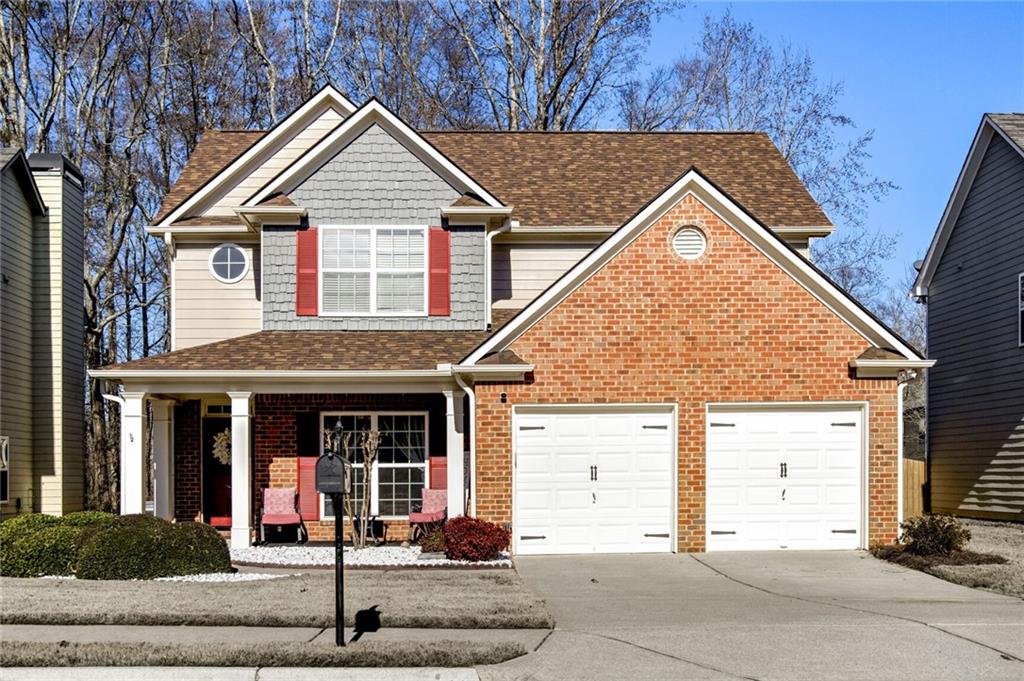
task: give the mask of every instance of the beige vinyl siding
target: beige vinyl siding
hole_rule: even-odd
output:
[[[7,169],[0,179],[0,213],[0,298],[0,434],[10,437],[10,503],[0,507],[0,514],[7,515],[13,512],[20,497],[22,512],[31,512],[34,506],[33,483],[32,326],[32,230],[33,220],[29,206],[12,171]]]
[[[83,214],[80,188],[60,170],[33,173],[40,193],[49,210],[46,216],[37,217],[34,233],[34,286],[33,305],[36,314],[33,333],[35,347],[33,388],[36,407],[34,419],[35,457],[37,488],[37,510],[47,513],[59,514],[81,509],[83,505],[83,420],[84,370],[82,310],[82,262]]]
[[[343,121],[344,114],[330,107],[272,154],[267,160],[236,185],[226,194],[217,200],[205,213],[211,215],[233,215],[233,208],[239,206],[259,190],[269,181]]]
[[[578,242],[562,243],[494,243],[492,254],[492,299],[494,308],[522,308],[537,296],[593,249],[600,241]]]
[[[249,261],[248,271],[241,281],[233,284],[224,284],[213,277],[209,270],[208,263],[211,250],[221,242],[178,242],[173,263],[173,314],[174,320],[173,349],[180,349],[217,341],[259,331],[261,327],[260,280],[260,250],[257,243],[233,242],[244,250]]]

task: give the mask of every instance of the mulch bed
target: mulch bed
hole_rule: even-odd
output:
[[[877,558],[898,564],[905,567],[926,572],[931,568],[939,566],[955,566],[1004,564],[1008,562],[1006,558],[995,554],[979,553],[971,551],[959,551],[946,555],[917,555],[910,552],[904,546],[896,545],[890,545],[877,548],[871,551]]]

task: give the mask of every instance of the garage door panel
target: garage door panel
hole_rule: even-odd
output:
[[[861,501],[861,417],[858,410],[810,408],[761,409],[709,412],[707,434],[707,550],[726,550],[856,548],[859,544]],[[713,427],[712,423],[732,423],[732,427]]]
[[[671,413],[636,413],[610,410],[604,413],[561,413],[518,415],[516,419],[516,503],[514,535],[518,553],[603,553],[669,551],[673,523],[674,489],[674,420]],[[591,467],[596,467],[596,479],[592,478]]]

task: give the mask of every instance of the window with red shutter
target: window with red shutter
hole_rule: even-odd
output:
[[[296,314],[300,316],[316,316],[318,312],[318,248],[317,227],[296,231]]]
[[[429,288],[428,292],[429,308],[429,316],[448,316],[451,312],[451,273],[450,232],[440,227],[432,227],[428,230],[429,236]]]
[[[298,473],[298,494],[300,515],[304,521],[319,520],[319,496],[316,490],[315,471],[318,457],[303,456],[297,457]]]

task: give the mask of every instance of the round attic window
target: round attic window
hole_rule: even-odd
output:
[[[707,246],[707,241],[705,236],[702,231],[694,227],[684,227],[677,231],[673,237],[672,242],[673,250],[682,258],[686,260],[695,260],[701,257],[705,253]]]
[[[212,250],[209,259],[209,268],[212,275],[219,281],[229,284],[237,283],[245,276],[248,270],[248,259],[243,249],[235,244],[225,243],[217,246]]]

